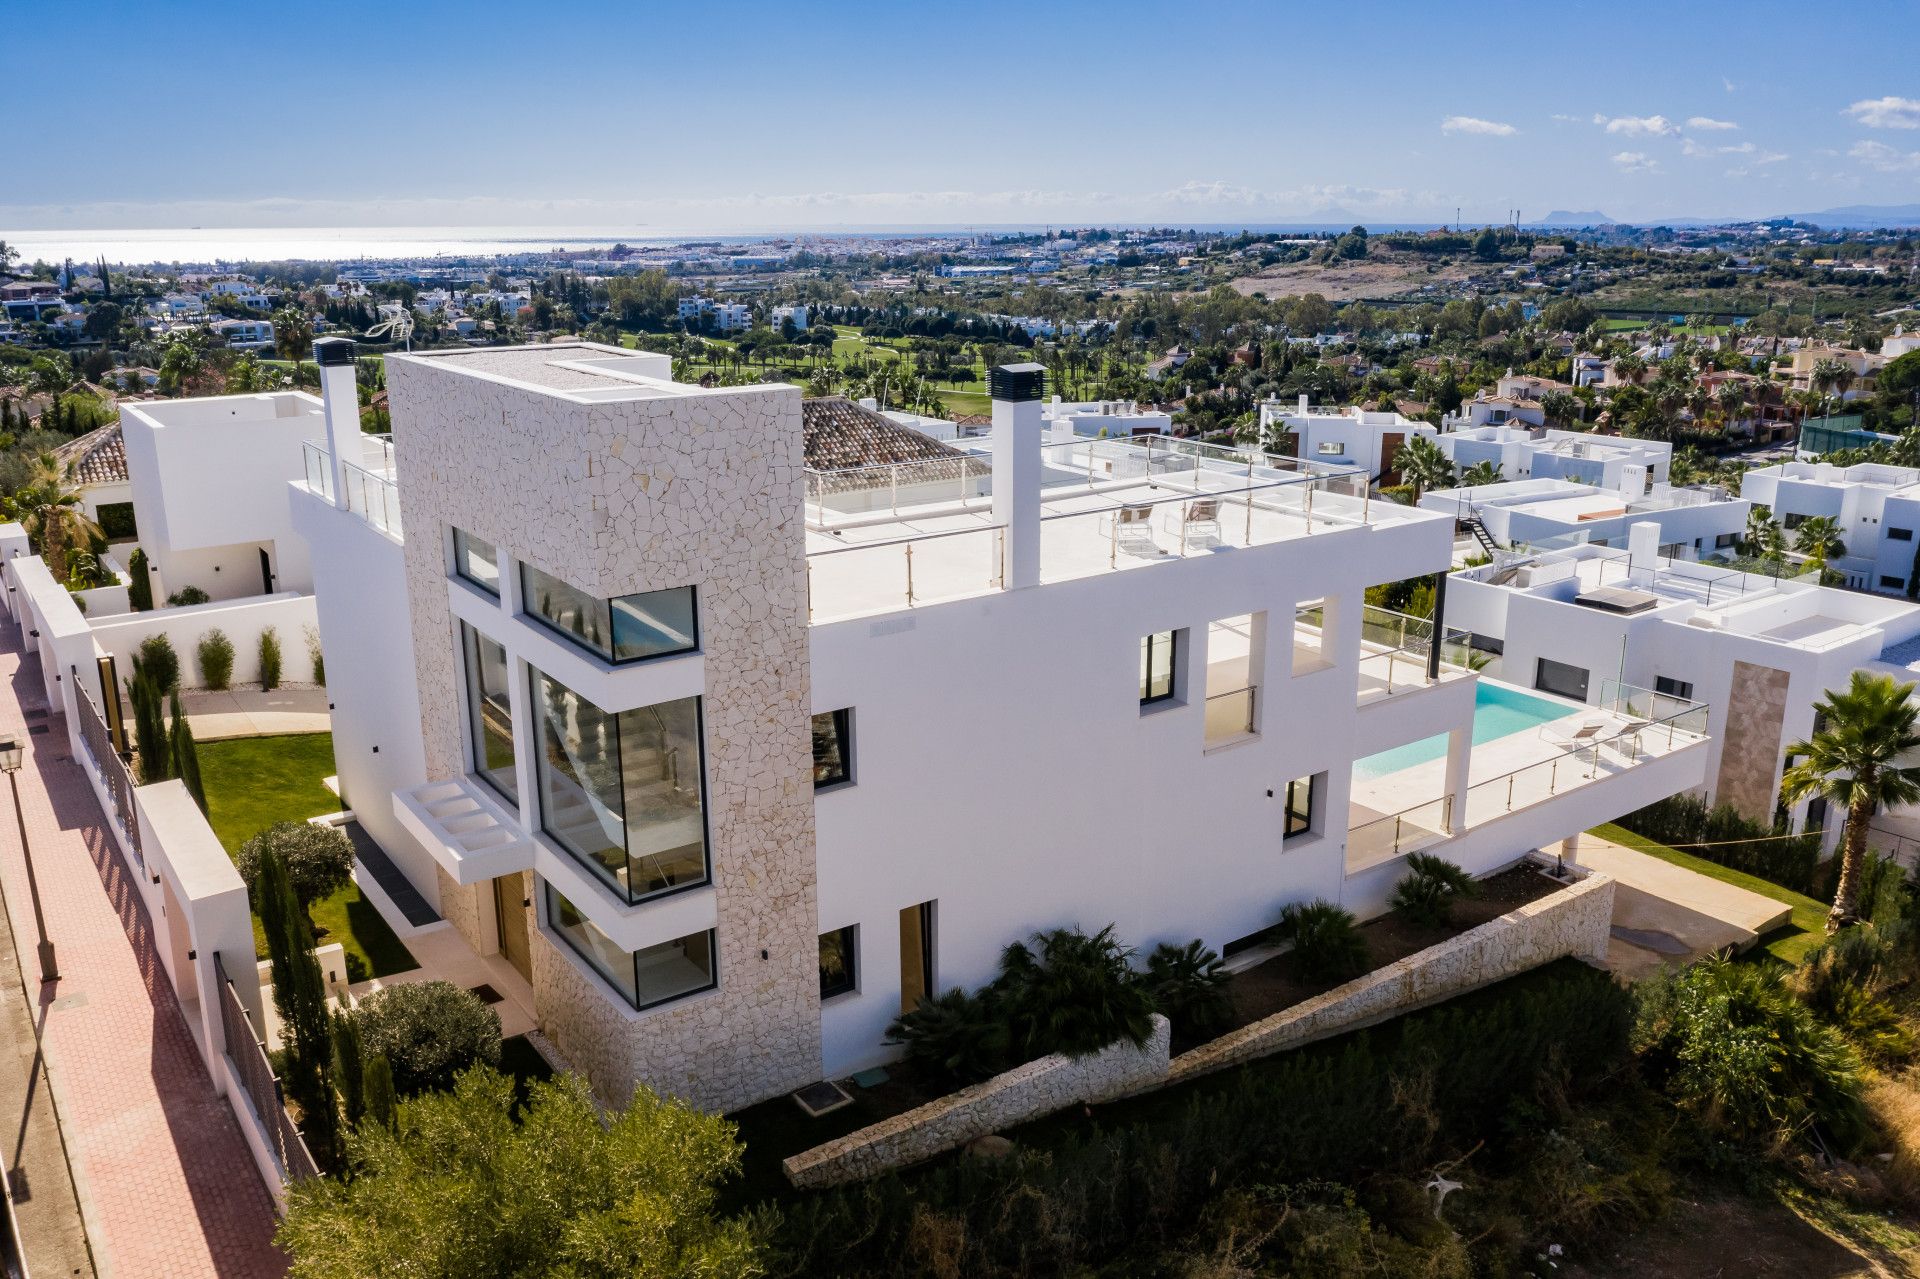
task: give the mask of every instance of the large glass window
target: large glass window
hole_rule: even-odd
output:
[[[857,988],[857,949],[856,938],[857,926],[851,925],[820,935],[818,939],[820,994],[823,1001],[840,995],[854,992]]]
[[[609,662],[617,663],[694,650],[697,646],[696,599],[693,587],[683,587],[619,597],[611,600],[595,598],[530,565],[521,564],[522,605],[525,612]]]
[[[509,660],[503,647],[462,622],[460,626],[465,670],[467,703],[474,772],[509,800],[518,803],[515,749],[509,694]]]
[[[622,950],[563,895],[547,885],[548,925],[576,954],[619,991],[637,1009],[645,1009],[715,987],[714,936],[711,929],[631,952]]]
[[[1171,630],[1146,636],[1141,642],[1141,663],[1139,701],[1143,706],[1173,698],[1175,689],[1175,667],[1179,632]]]
[[[844,709],[813,715],[811,723],[814,778],[816,789],[848,782],[851,778],[851,711]]]
[[[608,713],[546,675],[534,670],[530,677],[542,744],[536,766],[543,830],[629,902],[706,881],[708,872],[703,792],[703,755],[699,697],[614,714]]]
[[[452,531],[455,569],[459,576],[495,597],[500,595],[500,577],[499,558],[496,548],[490,543],[456,527]]]

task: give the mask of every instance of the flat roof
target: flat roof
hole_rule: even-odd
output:
[[[657,398],[751,393],[768,390],[798,390],[783,382],[709,388],[672,381],[670,356],[583,341],[515,347],[471,348],[389,355],[388,360],[425,364],[556,396],[579,404]]]

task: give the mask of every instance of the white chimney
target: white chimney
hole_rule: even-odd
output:
[[[360,434],[354,343],[346,338],[324,337],[313,341],[312,353],[320,374],[330,471],[329,478],[335,506],[347,510],[348,502],[342,466],[346,459],[344,451],[351,444],[355,451],[353,460],[358,463]]]
[[[999,366],[989,371],[989,391],[992,401],[992,509],[995,522],[1003,528],[1003,589],[1017,589],[1038,584],[1040,575],[1041,449],[1045,420],[1042,399],[1045,369],[1038,363]]]
[[[859,406],[870,411],[878,411],[878,400],[874,397],[863,397],[858,402]]]
[[[1660,524],[1653,521],[1638,521],[1629,526],[1629,582],[1638,587],[1651,587],[1656,572],[1661,532]]]
[[[1298,399],[1298,411],[1299,415],[1304,416],[1308,414],[1309,410],[1309,395],[1304,392],[1299,394]]]

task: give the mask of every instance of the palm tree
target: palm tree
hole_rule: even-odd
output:
[[[1616,358],[1613,363],[1613,371],[1617,380],[1630,384],[1637,385],[1646,371],[1646,362],[1636,355],[1628,354]]]
[[[1849,374],[1850,370],[1842,361],[1832,358],[1821,358],[1814,363],[1809,376],[1810,385],[1816,394],[1824,398],[1827,392],[1839,383],[1843,375]]]
[[[1839,880],[1826,928],[1830,934],[1855,921],[1870,818],[1877,809],[1920,802],[1920,733],[1915,732],[1920,710],[1912,701],[1914,683],[1897,684],[1891,676],[1855,671],[1845,692],[1829,691],[1816,708],[1817,721],[1825,724],[1808,739],[1791,743],[1784,749],[1791,764],[1782,776],[1781,800],[1789,804],[1818,796],[1846,809]]]
[[[1804,519],[1795,532],[1795,550],[1824,566],[1828,560],[1846,555],[1846,549],[1837,520],[1831,517],[1817,516]]]
[[[1569,392],[1555,390],[1548,392],[1541,397],[1542,411],[1549,420],[1564,426],[1578,416],[1581,405],[1579,400]]]
[[[1401,472],[1402,482],[1412,486],[1415,501],[1427,490],[1451,487],[1455,481],[1455,466],[1428,436],[1415,436],[1401,447],[1392,463],[1393,467]]]
[[[313,341],[313,326],[305,312],[289,305],[274,313],[272,318],[276,353],[293,363],[296,381],[303,358],[311,349]]]
[[[1769,507],[1756,504],[1749,510],[1745,535],[1742,549],[1745,554],[1765,559],[1777,559],[1784,554],[1785,546],[1784,537],[1780,526],[1773,521]]]
[[[1489,459],[1474,464],[1460,473],[1456,482],[1459,487],[1479,487],[1499,483],[1504,478],[1499,464]]]
[[[1739,383],[1734,381],[1727,381],[1721,383],[1715,390],[1714,395],[1715,401],[1721,412],[1724,428],[1731,428],[1733,422],[1742,415],[1747,403],[1746,389]]]
[[[71,467],[61,463],[50,453],[42,453],[33,463],[27,483],[10,498],[14,518],[25,528],[31,543],[57,581],[66,582],[70,569],[70,557],[86,551],[101,530],[84,512],[78,489],[72,485]]]

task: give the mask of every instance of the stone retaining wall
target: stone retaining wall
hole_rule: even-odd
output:
[[[1565,889],[1522,906],[1487,923],[1180,1055],[1172,1061],[1165,1077],[1136,1090],[1144,1093],[1420,1009],[1570,955],[1602,963],[1606,955],[1614,893],[1613,879],[1597,873]]]
[[[783,1166],[790,1181],[799,1188],[823,1187],[862,1179],[955,1149],[975,1139],[1079,1103],[1111,1100],[1163,1079],[1169,1066],[1170,1024],[1157,1014],[1148,1041],[1138,1047],[1122,1042],[1076,1061],[1057,1054],[1032,1061],[979,1084],[786,1159]]]

